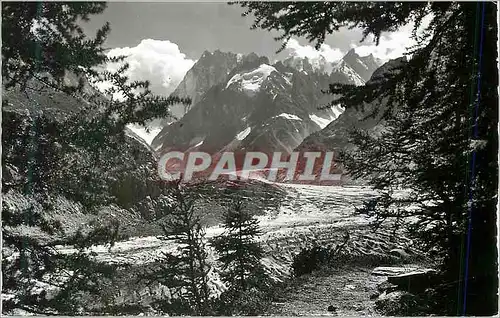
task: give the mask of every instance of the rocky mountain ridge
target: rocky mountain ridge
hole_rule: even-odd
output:
[[[373,56],[360,57],[352,50],[338,63],[327,68],[322,64],[315,64],[306,58],[293,57],[271,64],[267,57],[260,57],[253,53],[243,56],[216,51],[212,54],[205,53],[188,73],[174,93],[190,95],[194,102],[188,112],[178,121],[163,128],[151,143],[153,147],[159,154],[171,150],[186,151],[200,150],[215,154],[225,151],[257,151],[289,153],[311,134],[322,129],[341,114],[343,110],[337,106],[319,110],[330,102],[331,96],[323,93],[332,82],[359,85],[364,85],[366,73],[375,71],[376,62]],[[360,76],[356,70],[367,68]],[[212,70],[217,70],[217,76],[208,74]],[[228,72],[228,67],[235,63],[235,67]],[[209,77],[215,80],[204,80]],[[224,70],[228,74],[223,76]],[[188,83],[201,83],[195,85]]]
[[[336,151],[351,149],[352,147],[349,141],[349,132],[355,129],[359,129],[373,133],[381,132],[384,128],[384,123],[382,119],[382,115],[384,111],[385,103],[383,102],[363,105],[363,110],[351,108],[345,110],[338,118],[323,129],[308,136],[303,141],[296,149],[296,151],[321,151],[326,149]],[[375,70],[368,82],[372,82],[380,80],[384,78],[384,74],[390,72],[395,68],[406,62],[406,58],[402,57],[397,59],[390,60]],[[370,116],[375,110],[376,108],[378,113],[374,116]]]

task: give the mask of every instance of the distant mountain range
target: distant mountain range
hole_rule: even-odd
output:
[[[349,143],[349,132],[355,129],[360,129],[369,133],[376,134],[384,129],[384,123],[382,116],[385,109],[385,102],[383,101],[375,105],[372,103],[363,105],[363,110],[358,110],[351,108],[342,113],[338,118],[323,129],[312,134],[305,138],[301,144],[295,150],[305,152],[303,151],[341,150],[352,147]],[[406,58],[402,57],[397,59],[391,60],[379,67],[372,75],[368,82],[373,82],[384,78],[385,74],[392,72],[394,68],[406,62]],[[369,116],[376,110],[375,116]]]
[[[184,109],[185,114],[177,122],[165,125],[161,131],[153,140],[151,145],[159,154],[170,150],[187,151],[197,150],[209,152],[214,155],[223,151],[258,151],[271,152],[278,151],[289,153],[302,143],[306,137],[324,128],[338,117],[344,110],[338,106],[318,110],[332,101],[332,96],[321,92],[328,89],[330,83],[362,85],[367,81],[380,64],[372,55],[361,57],[352,49],[337,63],[329,63],[324,60],[311,61],[307,58],[293,57],[271,64],[267,58],[255,54],[241,55],[216,51],[212,53],[205,51],[201,57],[187,73],[173,94],[182,97],[190,97],[193,102],[189,107]]]

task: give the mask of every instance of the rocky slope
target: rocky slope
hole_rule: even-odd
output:
[[[203,96],[211,87],[224,81],[229,73],[238,63],[242,57],[241,55],[229,52],[221,52],[219,49],[214,52],[205,51],[200,58],[186,74],[175,90],[172,94],[173,96],[184,97],[189,97],[192,101],[191,105],[184,106],[181,113],[176,108],[173,114],[180,118],[188,111],[191,106],[199,102]]]
[[[3,90],[2,124],[3,162],[2,166],[4,207],[14,214],[21,212],[30,206],[50,219],[56,219],[62,222],[62,226],[70,232],[74,232],[81,226],[85,227],[92,221],[103,223],[107,221],[119,222],[122,234],[128,236],[135,236],[159,234],[161,230],[155,222],[157,206],[157,200],[161,194],[161,182],[157,170],[157,154],[144,140],[127,127],[122,138],[114,139],[99,152],[99,167],[91,157],[94,153],[83,147],[73,145],[59,135],[58,130],[51,130],[51,124],[64,129],[75,129],[74,124],[69,122],[72,117],[87,106],[86,98],[72,97],[34,80],[29,83],[30,88],[26,94],[18,89]],[[279,204],[280,193],[267,186],[253,183],[232,187],[225,183],[202,184],[192,191],[199,191],[203,199],[199,211],[206,216],[204,221],[209,225],[217,222],[229,199],[238,196],[250,196],[249,192],[262,198],[254,207],[258,210],[266,206]],[[25,187],[31,184],[35,177],[41,183],[50,183],[50,197],[57,209],[53,210],[45,208],[36,197],[25,194]],[[98,193],[104,204],[93,214],[89,214],[84,205],[95,198],[87,195],[87,188],[90,181],[98,183],[102,188]],[[59,167],[52,167],[48,156],[58,149],[65,149],[67,160],[58,161],[68,163]],[[30,139],[33,143],[32,159],[28,156]],[[35,174],[30,176],[29,164],[34,165]],[[85,179],[82,185],[81,174],[93,179]],[[89,93],[93,93],[92,87],[88,86]],[[69,78],[68,81],[75,82],[75,78]],[[51,140],[58,140],[53,146]]]
[[[229,72],[235,67],[242,57],[241,55],[229,52],[222,52],[217,50],[214,52],[205,51],[199,59],[186,74],[175,90],[171,95],[183,98],[191,98],[191,103],[187,105],[185,104],[174,104],[169,108],[171,117],[151,120],[146,123],[146,128],[136,124],[131,124],[127,126],[150,145],[154,138],[162,129],[183,117],[193,105],[200,101],[204,94],[213,86],[224,81]]]
[[[358,129],[374,133],[383,130],[383,123],[381,116],[384,110],[384,105],[383,101],[380,105],[370,104],[363,105],[363,109],[358,110],[353,108],[346,109],[337,119],[320,131],[316,132],[305,138],[301,144],[295,149],[298,151],[317,151],[321,150],[338,151],[348,149],[352,146],[349,142],[349,132],[355,129]],[[405,58],[401,58],[389,61],[377,69],[373,74],[368,82],[383,79],[385,73],[390,72],[395,67],[405,62]],[[377,109],[379,110],[376,116],[368,116]]]
[[[353,48],[343,57],[343,61],[342,65],[348,66],[361,77],[364,82],[367,82],[371,77],[373,72],[381,65],[380,61],[376,60],[372,54],[362,57],[357,54]]]
[[[95,219],[102,221],[114,219],[120,222],[123,231],[131,235],[140,234],[134,228],[135,224],[142,223],[151,216],[143,203],[150,197],[158,196],[159,190],[157,186],[156,159],[154,151],[138,136],[126,127],[122,141],[111,144],[100,152],[102,167],[92,167],[91,153],[83,147],[66,142],[56,129],[50,126],[76,129],[69,122],[73,115],[85,108],[87,104],[84,98],[72,97],[34,80],[29,83],[31,89],[26,93],[13,89],[3,91],[2,121],[2,142],[4,146],[2,171],[3,175],[3,205],[13,213],[19,213],[27,206],[31,206],[43,215],[47,214],[49,218],[57,217],[71,233]],[[112,198],[108,205],[104,205],[95,215],[88,215],[84,206],[92,198],[87,196],[85,189],[88,184],[80,184],[81,180],[76,177],[80,168],[88,178],[96,178],[103,187],[100,195],[105,202],[105,197]],[[30,187],[35,177],[37,182],[50,184],[49,196],[56,202],[55,207],[66,207],[53,210],[45,208],[36,198],[36,189],[33,195],[25,194],[25,187]],[[57,163],[66,162],[63,166],[52,167],[51,156],[61,157]],[[29,148],[27,143],[32,136],[32,160],[25,156]],[[33,165],[31,173],[27,165]],[[51,140],[56,140],[53,145],[49,144]],[[68,156],[67,162],[64,156]]]

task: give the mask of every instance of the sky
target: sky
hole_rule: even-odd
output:
[[[282,44],[273,39],[280,33],[261,30],[251,30],[252,17],[241,17],[243,10],[240,6],[221,3],[128,2],[110,2],[103,14],[91,17],[91,21],[82,25],[89,35],[94,34],[96,30],[106,22],[110,22],[111,30],[105,46],[110,49],[109,55],[125,54],[130,65],[129,76],[132,80],[150,80],[153,92],[162,95],[170,94],[205,50],[212,51],[218,50],[247,54],[251,52],[267,56],[272,61],[293,55],[306,56],[312,59],[322,56],[328,61],[337,61],[352,47],[362,56],[372,53],[376,57],[385,61],[402,55],[405,47],[410,44],[409,35],[410,27],[405,27],[400,31],[383,35],[378,47],[370,40],[360,43],[362,31],[345,29],[328,36],[318,52],[304,39],[292,39],[288,44],[286,50],[278,55],[274,54]]]

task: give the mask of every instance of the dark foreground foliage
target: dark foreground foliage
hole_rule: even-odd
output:
[[[422,33],[414,32],[412,36],[418,45],[410,49],[412,56],[382,76],[372,78],[369,85],[363,87],[335,84],[330,85],[330,93],[337,97],[333,103],[339,103],[345,107],[363,110],[365,105],[370,104],[375,111],[365,115],[380,119],[383,130],[377,134],[359,131],[352,132],[351,141],[356,149],[341,154],[342,163],[353,177],[366,180],[383,194],[379,199],[368,202],[363,212],[374,218],[377,224],[391,218],[412,231],[417,240],[435,253],[435,257],[440,260],[442,273],[445,279],[436,289],[441,305],[433,308],[436,314],[459,315],[494,315],[498,310],[497,225],[496,211],[498,187],[498,133],[497,7],[493,3],[417,2],[373,2],[357,3],[323,2],[308,3],[280,2],[269,3],[244,1],[238,4],[247,9],[244,15],[252,15],[256,18],[253,27],[283,32],[278,40],[289,39],[293,36],[305,36],[319,48],[326,36],[342,27],[361,27],[365,38],[372,36],[377,44],[383,32],[393,31],[410,22],[414,22],[415,32],[420,26],[424,29]],[[408,196],[400,196],[397,192],[402,189],[410,191]],[[424,27],[423,22],[426,15],[431,15],[429,24]]]

